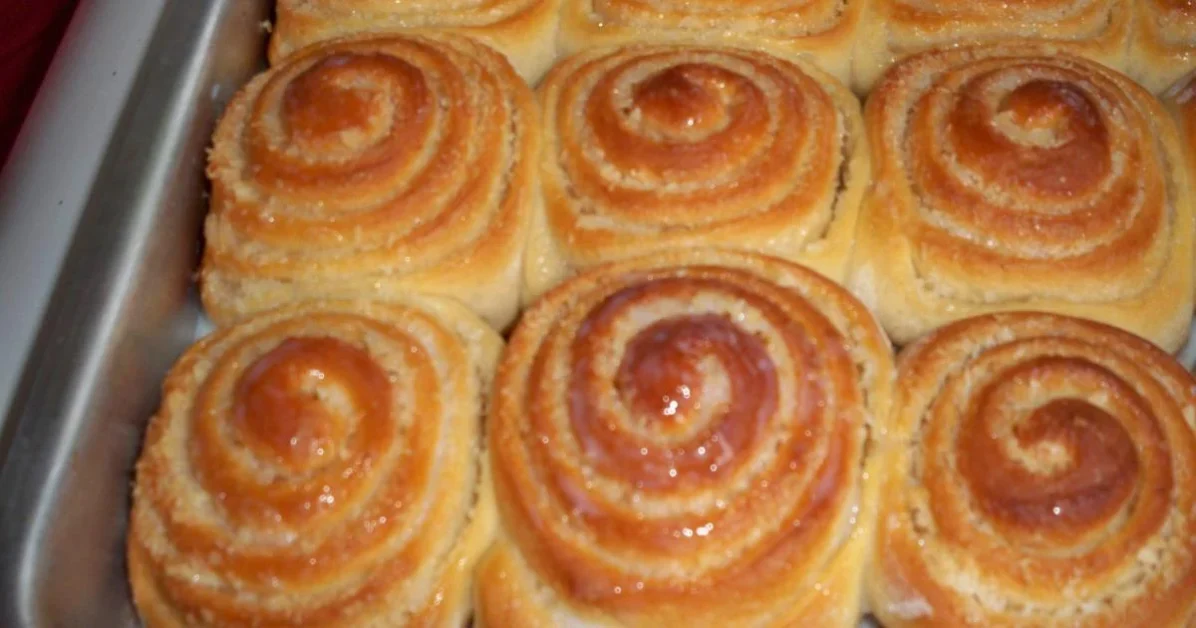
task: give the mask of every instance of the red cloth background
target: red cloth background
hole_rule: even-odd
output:
[[[0,0],[0,165],[6,162],[13,143],[79,0]]]

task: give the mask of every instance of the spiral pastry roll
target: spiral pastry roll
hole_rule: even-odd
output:
[[[850,286],[878,315],[895,342],[906,343],[940,325],[976,314],[1017,309],[1039,310],[1098,320],[1132,331],[1171,351],[1181,347],[1191,320],[1193,288],[1193,217],[1176,129],[1160,102],[1123,76],[1093,62],[1041,47],[1006,46],[958,49],[920,54],[894,67],[871,96],[865,114],[876,177],[861,214]]]
[[[804,263],[836,280],[843,280],[869,169],[859,102],[833,77],[804,62],[786,60],[763,53],[724,48],[640,45],[621,48],[591,50],[573,57],[554,68],[541,87],[545,146],[543,165],[544,215],[533,221],[526,272],[529,296],[536,296],[578,269],[657,250],[701,246],[731,247],[766,253]]]
[[[891,425],[892,446],[886,450],[877,534],[868,579],[872,608],[886,628],[951,626],[1186,627],[1196,620],[1196,381],[1172,358],[1142,339],[1100,323],[1042,313],[999,313],[966,320],[936,331],[902,353]]]
[[[862,20],[854,60],[854,84],[859,90],[868,91],[892,63],[910,55],[931,49],[957,46],[961,44],[988,44],[1014,41],[1048,43],[1092,59],[1119,70],[1126,68],[1135,0],[1041,0],[1023,1],[987,0],[872,0]]]
[[[296,51],[311,44],[351,35],[435,30],[456,32],[475,37],[505,54],[519,73],[533,83],[550,67],[555,58],[560,0],[277,0],[275,23],[269,49],[270,63],[277,64]]]
[[[510,323],[516,314],[529,218],[538,201],[535,155],[539,149],[539,121],[533,93],[498,53],[461,35],[397,36],[341,40],[311,48],[252,80],[233,100],[216,130],[208,171],[212,184],[211,210],[205,228],[207,243],[202,272],[203,303],[218,326],[279,304],[310,298],[387,298],[410,291],[455,297],[497,327]]]
[[[1128,66],[1130,74],[1150,90],[1156,92],[1164,91],[1182,76],[1196,67],[1196,4],[1185,0],[1137,0],[1136,5],[1136,16]]]
[[[876,501],[874,455],[880,443],[876,421],[888,409],[894,369],[889,344],[870,314],[844,289],[816,273],[777,258],[710,249],[669,252],[601,266],[554,289],[523,316],[500,367],[490,417],[490,444],[503,533],[478,569],[477,620],[481,626],[705,626],[774,625],[854,626],[860,614],[861,569]]]
[[[383,305],[364,302],[316,302],[274,310],[207,337],[182,356],[165,381],[162,406],[152,421],[137,468],[128,549],[129,571],[136,605],[147,626],[461,626],[470,614],[473,566],[492,538],[497,518],[484,461],[481,413],[502,342],[482,321],[450,301]]]
[[[667,42],[728,46],[765,51],[788,57],[808,57],[842,81],[850,79],[852,51],[865,0],[562,0],[561,35],[560,41],[562,53],[572,53],[584,48],[640,42],[660,43]]]

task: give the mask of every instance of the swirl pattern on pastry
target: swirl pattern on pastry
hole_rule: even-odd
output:
[[[1196,4],[1186,0],[1139,0],[1135,4],[1134,34],[1129,55],[1129,74],[1153,92],[1162,92],[1188,72],[1196,68]]]
[[[912,346],[901,358],[891,424],[892,446],[886,454],[880,512],[869,586],[874,611],[886,626],[1103,626],[1182,627],[1196,619],[1196,390],[1196,380],[1173,359],[1145,341],[1120,330],[1084,320],[1038,313],[1004,313],[971,319],[943,328]]]
[[[470,616],[472,569],[492,537],[497,517],[484,460],[481,412],[502,342],[483,322],[454,303],[410,302],[399,304],[317,302],[270,311],[207,337],[182,356],[165,381],[162,406],[151,422],[137,469],[128,546],[129,571],[136,605],[147,626],[460,625]]]
[[[865,114],[876,177],[861,214],[850,286],[877,312],[895,342],[905,343],[944,323],[987,311],[1035,309],[1096,319],[1133,331],[1170,350],[1178,348],[1186,335],[1192,311],[1192,212],[1175,128],[1158,101],[1123,76],[1093,62],[1038,46],[999,46],[923,53],[895,66],[871,96]]]
[[[207,240],[203,272],[204,304],[220,326],[279,303],[306,298],[383,298],[410,290],[455,297],[499,327],[515,318],[528,219],[537,201],[535,159],[539,145],[538,113],[531,91],[498,53],[463,36],[445,35],[373,37],[332,42],[309,49],[254,79],[232,101],[216,132],[208,170],[213,195],[205,232]]]
[[[875,0],[863,19],[854,58],[854,84],[861,90],[869,90],[893,62],[922,51],[962,44],[986,44],[1018,41],[1050,43],[1120,70],[1125,68],[1134,8],[1132,0],[1037,0],[1027,1],[983,0],[952,1],[934,0]]]
[[[452,31],[478,38],[506,55],[521,75],[533,83],[550,67],[555,57],[560,0],[278,0],[276,11],[277,18],[269,50],[270,61],[275,65],[305,46],[349,35],[411,31]]]
[[[848,81],[851,72],[850,62],[856,31],[865,2],[861,0],[712,0],[690,1],[668,0],[562,0],[561,37],[562,53],[572,53],[584,48],[640,42],[661,43],[670,41],[712,45],[726,45],[769,52],[788,57],[800,55],[813,59],[822,67],[841,80]]]
[[[860,106],[852,94],[831,76],[805,62],[784,60],[764,53],[722,48],[660,45],[639,45],[586,51],[557,65],[541,86],[545,147],[543,161],[544,219],[533,221],[526,272],[529,296],[539,295],[576,269],[663,249],[699,246],[732,247],[775,255],[806,264],[837,281],[844,277],[860,202],[869,173]]]
[[[637,625],[793,625],[854,626],[859,617],[861,561],[875,503],[872,463],[878,437],[875,419],[887,411],[894,369],[889,344],[871,315],[843,288],[812,271],[780,259],[741,252],[695,249],[669,252],[601,266],[554,289],[527,312],[516,329],[499,371],[489,422],[496,491],[505,533],[479,566],[478,620],[482,626]]]

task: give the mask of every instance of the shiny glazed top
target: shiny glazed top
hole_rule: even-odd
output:
[[[517,235],[524,224],[535,135],[524,130],[536,118],[531,92],[499,54],[462,36],[371,37],[334,42],[309,48],[254,79],[231,103],[216,133],[208,171],[213,184],[212,212],[205,230],[208,240],[206,263],[212,268],[270,277],[310,280],[313,274],[392,274],[463,265],[474,259],[490,259],[522,246]]]
[[[547,249],[546,258],[561,257],[567,267],[578,268],[664,249],[700,246],[720,246],[768,253],[808,264],[834,279],[843,275],[859,202],[869,171],[858,102],[845,86],[812,65],[752,51],[706,46],[670,45],[635,45],[582,52],[558,64],[539,88],[544,113],[545,147],[542,165],[547,244],[533,243]]]
[[[1081,58],[1027,46],[965,48],[916,56],[894,68],[878,86],[865,111],[881,190],[894,199],[883,201],[896,225],[910,239],[914,268],[923,285],[935,294],[975,304],[1034,299],[1105,302],[1131,298],[1153,284],[1162,272],[1175,239],[1170,174],[1175,166],[1154,137],[1170,129],[1158,103],[1125,77]]]
[[[162,410],[153,419],[138,467],[129,545],[130,574],[139,610],[151,627],[201,617],[206,625],[290,624],[364,625],[371,621],[453,622],[467,615],[469,581],[457,575],[458,561],[473,562],[489,539],[493,505],[476,491],[481,481],[479,399],[485,384],[478,376],[477,355],[497,352],[498,337],[478,337],[477,348],[466,347],[455,329],[414,307],[319,302],[282,308],[209,336],[185,354],[167,379]]]
[[[1122,331],[1083,320],[1043,314],[1017,313],[978,317],[943,328],[910,348],[902,357],[893,426],[900,444],[887,458],[872,590],[882,622],[891,626],[1020,625],[1127,626],[1185,626],[1196,612],[1196,489],[1196,381],[1175,360],[1147,342]]]

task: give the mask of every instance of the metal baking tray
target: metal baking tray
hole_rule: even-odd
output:
[[[208,140],[221,109],[237,88],[263,67],[271,0],[123,0],[109,3],[85,3],[68,37],[67,55],[51,78],[53,96],[38,105],[42,119],[8,168],[0,190],[0,326],[8,335],[0,358],[0,424],[0,627],[137,626],[125,577],[124,538],[133,468],[146,422],[157,407],[160,383],[173,361],[206,328],[193,283],[206,200],[204,170]],[[135,61],[97,78],[97,51],[113,48]],[[83,148],[64,155],[71,146],[63,128],[89,134]],[[31,280],[17,287],[12,263]],[[1190,344],[1183,357],[1190,366],[1196,357],[1196,344]],[[41,254],[38,264],[28,261],[32,251]],[[95,98],[84,90],[94,80]]]
[[[161,380],[170,366],[203,328],[193,282],[206,203],[204,172],[206,149],[218,115],[233,92],[264,66],[270,0],[124,0],[83,4],[67,36],[67,47],[92,50],[143,37],[147,41],[129,65],[116,68],[97,67],[98,58],[78,54],[70,62],[78,67],[54,69],[75,79],[100,73],[105,85],[130,72],[119,115],[100,123],[92,142],[105,142],[90,188],[73,208],[57,202],[37,209],[11,189],[2,191],[3,238],[34,237],[43,226],[21,225],[22,212],[57,212],[65,216],[50,237],[67,232],[59,258],[45,250],[38,261],[19,260],[24,268],[4,267],[6,274],[58,267],[17,380],[9,383],[11,403],[0,430],[0,627],[136,626],[124,569],[124,540],[132,470],[146,422],[157,406]],[[40,155],[32,146],[18,147],[4,178],[18,188],[9,171],[36,166],[23,160],[73,160],[61,145]],[[15,309],[40,310],[19,295],[4,291],[0,319],[16,318]],[[73,93],[71,103],[39,103],[38,108],[69,107],[75,117],[88,117],[88,94]],[[2,353],[23,352],[21,332],[8,329]],[[58,195],[55,182],[47,181],[35,193]],[[43,243],[25,242],[33,250]]]

